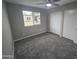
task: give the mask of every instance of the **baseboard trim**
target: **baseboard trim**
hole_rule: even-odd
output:
[[[49,32],[49,33],[57,35],[57,36],[66,38],[66,37],[60,35],[52,32]],[[75,42],[73,41],[75,40],[71,40],[74,42],[72,43],[78,44]],[[68,39],[70,40],[72,39],[67,38]]]
[[[27,38],[37,35],[47,32],[45,31],[42,32],[31,35],[27,36],[14,40],[14,42],[16,42],[24,39]]]
[[[12,55],[2,55],[2,58],[4,59],[8,58],[9,59],[14,59],[14,56]]]
[[[63,37],[58,34],[51,32],[47,32],[53,34],[54,34],[60,37]]]
[[[63,37],[73,41],[74,44],[78,44],[73,40],[64,36],[61,37]]]

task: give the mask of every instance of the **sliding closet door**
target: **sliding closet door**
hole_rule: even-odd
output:
[[[64,13],[64,19],[63,32],[63,36],[72,40],[76,43],[77,43],[77,10],[75,9],[71,9],[73,10],[65,10]]]
[[[61,26],[62,16],[62,12],[60,11],[58,12],[54,12],[50,14],[50,32],[60,35],[61,30]]]

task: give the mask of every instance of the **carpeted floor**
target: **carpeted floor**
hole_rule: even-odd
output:
[[[15,43],[15,59],[77,59],[77,53],[76,55],[77,49],[77,45],[73,43],[73,41],[69,39],[63,38],[61,38],[54,34],[48,33],[44,33],[33,37],[28,38]]]

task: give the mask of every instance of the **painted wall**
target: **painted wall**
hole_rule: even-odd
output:
[[[63,36],[67,38],[72,39],[76,44],[77,42],[77,10],[75,9],[71,9],[69,10],[65,10],[64,13],[64,21],[63,32]]]
[[[9,59],[10,57],[9,56],[13,55],[13,41],[11,40],[13,40],[10,26],[7,14],[6,10],[6,6],[4,1],[2,4],[2,49],[3,59]]]
[[[14,40],[20,39],[20,38],[28,36],[33,35],[40,33],[45,32],[47,31],[47,27],[46,23],[48,15],[46,10],[42,9],[40,9],[32,7],[20,5],[7,3],[7,8],[10,22],[11,25],[14,38]],[[23,10],[29,11],[40,12],[41,16],[41,24],[39,25],[37,25],[29,27],[24,27],[23,17],[22,13],[22,9]]]
[[[50,32],[52,32],[59,35],[62,34],[60,32],[61,28],[61,24],[62,16],[62,12],[61,11],[59,12],[54,12],[50,14]]]
[[[77,32],[76,32],[77,27],[76,26],[78,26],[76,25],[77,19],[76,19],[76,12],[74,12],[74,15],[73,14],[71,15],[69,13],[68,18],[67,15],[68,13],[64,12],[65,10],[72,10],[77,8],[77,3],[75,2],[59,7],[58,8],[50,9],[49,12],[50,13],[50,21],[49,21],[49,31],[58,34],[58,35],[66,37],[66,38],[72,39],[73,41],[76,42],[77,39],[76,39],[77,34],[76,34]],[[69,36],[65,35],[68,34],[68,32],[70,33]],[[69,18],[69,14],[71,18]],[[74,30],[72,26],[74,26]],[[70,30],[72,30],[72,34]],[[66,16],[64,17],[64,16]],[[64,20],[65,19],[65,21]],[[69,26],[69,25],[71,25]],[[67,18],[66,17],[67,17]],[[73,19],[72,18],[73,18]],[[71,20],[72,19],[72,20]],[[74,24],[73,24],[74,23]],[[70,27],[71,26],[71,27]],[[73,30],[72,30],[73,29]],[[65,34],[66,33],[66,34]]]

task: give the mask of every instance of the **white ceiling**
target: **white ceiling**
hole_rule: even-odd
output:
[[[14,3],[18,4],[31,6],[40,8],[47,9],[49,9],[44,6],[46,5],[38,5],[36,4],[42,2],[42,3],[46,1],[44,0],[4,0],[11,3]],[[74,1],[77,1],[75,0],[61,0],[57,3],[61,6],[65,4],[70,3]],[[53,8],[53,7],[52,6],[52,8]]]

